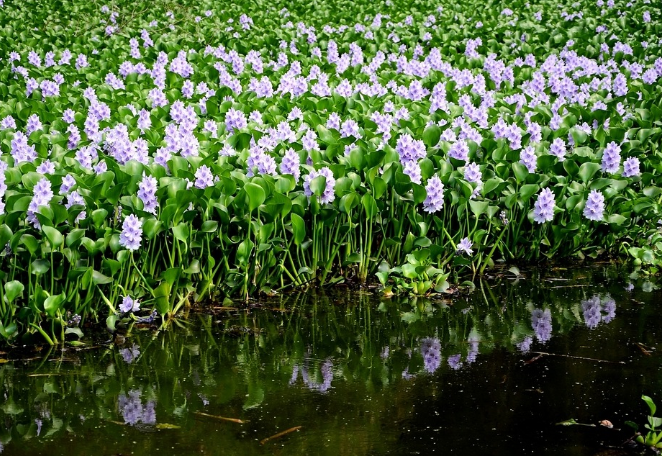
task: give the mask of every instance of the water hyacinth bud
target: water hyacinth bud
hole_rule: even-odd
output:
[[[119,241],[121,246],[132,252],[140,248],[142,232],[142,223],[140,219],[132,214],[124,219]]]
[[[286,152],[281,162],[280,168],[281,174],[289,174],[293,176],[297,183],[300,177],[300,158],[298,154],[290,147]]]
[[[331,203],[335,200],[335,192],[334,194],[335,180],[332,172],[327,166],[317,171],[313,171],[304,178],[304,194],[309,197],[313,196],[313,192],[310,188],[310,182],[315,178],[319,176],[324,176],[326,180],[326,185],[320,200],[320,202],[324,204]]]
[[[553,192],[548,188],[544,188],[539,194],[534,206],[533,217],[535,222],[540,223],[548,222],[553,220],[554,214],[555,200]]]
[[[590,220],[597,221],[602,221],[604,217],[604,195],[600,191],[596,190],[592,190],[589,194],[588,198],[585,205],[583,212],[584,217]]]
[[[640,175],[640,162],[638,158],[634,157],[629,157],[624,161],[623,165],[624,169],[623,174],[622,172],[623,177],[634,177]]]
[[[473,245],[469,238],[465,237],[457,244],[456,253],[460,254],[464,254],[465,253],[470,256],[473,254],[472,245]]]
[[[620,165],[621,156],[620,154],[621,150],[620,146],[616,143],[612,141],[606,147],[603,153],[602,160],[602,170],[606,173],[613,174],[617,172]]]
[[[439,177],[436,175],[429,179],[426,189],[427,196],[423,204],[425,212],[432,213],[442,210],[444,201],[443,196],[444,186]]]

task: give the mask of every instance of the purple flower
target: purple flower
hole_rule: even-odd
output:
[[[556,138],[551,144],[549,150],[550,154],[556,156],[559,162],[565,161],[566,148],[566,144],[564,140],[560,138]]]
[[[42,130],[43,126],[38,115],[37,114],[33,114],[27,119],[26,132],[26,136],[30,136],[31,133],[38,130]]]
[[[470,256],[473,254],[472,245],[472,243],[468,237],[464,237],[457,245],[456,252],[457,254],[461,254],[465,253]]]
[[[40,164],[36,169],[36,172],[42,174],[46,175],[53,174],[55,171],[55,165],[50,160],[46,160]]]
[[[226,128],[229,134],[233,134],[235,129],[241,129],[246,128],[247,122],[246,115],[241,111],[237,110],[231,107],[226,114],[225,120]]]
[[[142,232],[142,223],[139,218],[132,214],[124,219],[119,241],[121,246],[132,252],[140,248]]]
[[[439,339],[435,338],[425,338],[421,340],[421,348],[420,350],[423,357],[425,370],[430,373],[435,372],[439,367],[442,361],[441,352],[441,345]]]
[[[604,217],[604,195],[600,191],[596,190],[592,190],[589,194],[583,212],[584,217],[590,220],[597,221],[602,221]]]
[[[465,140],[459,140],[452,145],[449,151],[449,157],[459,160],[466,161],[468,160],[469,148]]]
[[[51,188],[51,183],[45,178],[38,181],[33,190],[33,197],[28,207],[27,214],[27,220],[36,228],[40,230],[41,226],[36,216],[39,207],[49,205],[54,194]]]
[[[464,177],[466,181],[477,184],[476,188],[473,191],[471,197],[472,198],[479,194],[482,187],[482,174],[479,165],[475,163],[469,163],[464,169]]]
[[[140,198],[144,205],[143,210],[156,215],[156,208],[159,206],[156,198],[156,193],[158,186],[156,177],[143,175],[143,178],[139,184],[139,189],[136,195]]]
[[[614,142],[610,142],[606,147],[603,153],[602,160],[602,170],[606,173],[613,174],[618,171],[620,165],[621,155],[620,156],[621,149],[619,145]]]
[[[529,173],[535,173],[537,166],[537,157],[533,146],[528,146],[524,148],[520,154],[520,163],[525,165]]]
[[[5,129],[16,129],[16,124],[14,119],[10,114],[1,120],[0,123],[0,128],[4,130]]]
[[[194,184],[196,188],[203,189],[207,188],[214,185],[214,177],[209,167],[203,165],[198,168],[195,174],[196,179]]]
[[[420,165],[415,161],[405,161],[402,163],[403,167],[403,173],[409,177],[411,181],[415,183],[420,185],[422,180]]]
[[[423,204],[425,212],[432,213],[437,212],[442,209],[444,201],[443,196],[444,186],[439,177],[436,175],[429,179],[426,188],[427,195]]]
[[[137,312],[140,310],[140,304],[138,300],[134,300],[129,296],[124,296],[122,302],[119,307],[119,309],[122,313]]]
[[[249,151],[249,156],[246,163],[247,167],[247,176],[250,177],[254,176],[255,167],[257,169],[257,173],[261,175],[277,175],[277,165],[275,159],[264,151],[260,146],[252,146]]]
[[[67,174],[62,180],[61,186],[60,187],[59,194],[62,195],[66,194],[73,188],[76,183],[76,181],[74,177],[70,174]]]
[[[417,161],[426,157],[426,148],[422,140],[415,140],[408,134],[403,134],[397,139],[396,150],[400,157],[400,161],[403,163],[409,161]]]
[[[623,177],[632,177],[640,175],[640,162],[638,158],[634,157],[629,157],[624,161],[623,165],[624,169],[623,174],[622,172]]]
[[[300,158],[298,154],[290,147],[285,153],[281,162],[280,168],[281,174],[289,174],[293,176],[296,182],[298,182],[300,175]]]
[[[320,200],[321,203],[325,204],[334,202],[335,196],[334,190],[335,184],[335,180],[332,171],[328,167],[324,167],[317,171],[313,171],[304,178],[304,194],[309,197],[313,196],[313,192],[310,188],[310,182],[315,178],[319,176],[324,176],[326,180],[326,185]]]
[[[555,200],[553,192],[549,188],[545,188],[540,192],[534,205],[533,218],[538,223],[545,223],[553,220],[554,214]]]

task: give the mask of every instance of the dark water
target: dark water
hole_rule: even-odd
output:
[[[218,310],[213,314],[193,314],[169,331],[157,333],[148,328],[129,328],[124,344],[26,353],[6,352],[1,367],[0,441],[6,454],[16,455],[301,454],[324,455],[436,454],[485,455],[543,454],[593,455],[624,442],[632,434],[625,421],[644,423],[647,409],[640,396],[647,393],[662,404],[659,308],[662,295],[646,278],[630,278],[612,268],[595,267],[591,269],[534,273],[520,280],[503,279],[480,283],[470,296],[447,300],[380,299],[371,294],[335,290],[332,295],[304,294],[276,299],[250,310]],[[571,418],[588,425],[609,419],[615,428],[555,425]],[[299,430],[262,442],[269,437],[298,426]],[[635,290],[624,290],[630,280]]]

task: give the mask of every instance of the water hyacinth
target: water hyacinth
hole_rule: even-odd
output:
[[[604,217],[604,195],[600,191],[596,190],[592,190],[589,194],[583,211],[583,215],[588,219],[594,221],[602,221]]]
[[[540,224],[543,223],[552,221],[554,217],[554,212],[555,202],[554,195],[549,188],[544,188],[539,194],[534,206],[533,217],[534,221]]]
[[[203,189],[210,187],[214,185],[214,177],[209,167],[205,165],[201,165],[195,173],[195,177],[196,179],[194,185],[196,188]]]
[[[121,246],[132,252],[140,248],[142,235],[142,222],[139,218],[132,214],[124,219],[120,236],[119,242]]]
[[[465,254],[470,256],[473,254],[472,245],[473,245],[469,238],[465,237],[457,244],[457,246],[456,250],[458,254]]]
[[[32,200],[30,202],[27,211],[27,215],[26,219],[36,228],[39,229],[41,225],[36,215],[40,207],[48,206],[54,195],[52,190],[50,181],[45,178],[41,178],[34,187]]]
[[[444,186],[439,177],[434,175],[428,182],[426,186],[426,198],[423,204],[425,212],[432,213],[440,211],[443,207],[444,201]]]
[[[606,147],[603,153],[602,162],[602,170],[606,173],[613,174],[617,172],[620,166],[621,157],[620,153],[622,149],[614,142],[610,142]]]
[[[143,175],[143,178],[139,184],[139,188],[137,195],[143,203],[143,210],[156,215],[156,208],[159,206],[156,198],[156,192],[158,189],[158,185],[155,177]]]
[[[137,312],[140,310],[140,304],[138,300],[135,300],[129,296],[124,296],[121,304],[120,304],[119,308],[122,313]]]
[[[71,3],[61,4],[64,15],[48,3],[38,8],[3,8],[2,15],[8,28],[30,30],[31,42],[8,47],[0,80],[4,106],[1,119],[0,233],[12,252],[0,256],[1,290],[10,278],[28,286],[1,321],[5,327],[16,321],[19,333],[37,331],[13,307],[41,308],[40,289],[72,298],[62,308],[78,312],[82,307],[101,317],[104,310],[84,305],[88,292],[70,290],[85,265],[103,282],[90,293],[90,303],[102,302],[100,296],[116,296],[127,281],[116,239],[121,227],[120,247],[141,253],[133,256],[142,286],[129,279],[127,287],[158,286],[178,267],[192,272],[171,285],[168,313],[189,286],[203,299],[292,289],[316,281],[321,285],[349,280],[367,283],[377,274],[393,292],[404,292],[414,279],[397,275],[408,254],[431,254],[458,279],[470,269],[457,255],[470,255],[472,272],[482,273],[499,260],[534,261],[547,257],[564,258],[582,252],[631,255],[638,262],[649,249],[658,263],[656,243],[659,195],[659,83],[662,72],[661,42],[653,33],[661,18],[654,2],[622,4],[610,0],[594,9],[569,5],[487,6],[477,15],[441,4],[381,2],[335,9],[324,4],[313,10],[273,8],[257,4],[192,5],[186,12],[155,9],[135,18],[121,5],[91,6],[88,27],[64,27],[55,43],[43,25],[48,17],[74,17]],[[157,297],[147,288],[121,292],[142,297],[150,307]],[[47,329],[51,314],[42,312],[29,322]],[[52,270],[30,276],[28,266],[36,261]],[[59,243],[63,239],[53,261],[41,243]],[[493,38],[505,31],[511,35],[495,48]],[[391,277],[379,270],[382,261],[389,264]],[[481,246],[475,258],[471,239]],[[553,40],[539,31],[554,30]]]
[[[298,154],[293,149],[289,148],[286,152],[281,162],[280,169],[281,174],[291,174],[294,178],[295,182],[299,181],[301,171],[300,170],[300,158]]]
[[[638,158],[634,157],[629,157],[624,161],[623,166],[623,174],[622,172],[623,177],[634,177],[640,175],[640,162]]]
[[[319,201],[324,204],[332,203],[335,199],[334,186],[335,188],[335,180],[332,172],[327,166],[317,171],[313,171],[304,178],[304,191],[306,196],[311,197],[314,195],[310,187],[310,182],[318,176],[323,176],[326,180],[325,188]]]

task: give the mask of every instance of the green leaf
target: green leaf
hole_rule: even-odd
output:
[[[187,242],[189,237],[189,228],[188,224],[184,223],[180,223],[172,228],[172,231],[175,238],[179,241],[183,242]]]
[[[441,129],[436,125],[431,125],[424,130],[422,138],[424,143],[427,147],[432,147],[436,146],[439,142],[441,134]]]
[[[92,281],[95,285],[99,285],[111,283],[113,279],[104,275],[98,271],[94,270],[92,274]]]
[[[266,196],[263,188],[259,185],[252,183],[245,183],[244,189],[248,195],[249,205],[249,209],[251,213],[253,211],[265,202]]]
[[[52,318],[54,318],[58,311],[63,305],[66,299],[66,294],[62,293],[62,294],[55,295],[47,297],[44,303],[44,309],[48,315]]]
[[[20,295],[21,297],[24,290],[24,285],[20,282],[16,280],[8,282],[4,285],[5,296],[9,304],[12,304]]]
[[[538,192],[539,188],[540,187],[536,184],[526,184],[528,185],[523,185],[520,189],[520,195],[523,202],[525,202],[529,200],[534,194]]]
[[[648,406],[650,410],[650,415],[655,415],[656,410],[656,406],[652,399],[648,396],[644,395],[642,395],[642,399]]]
[[[304,221],[302,217],[295,213],[291,213],[291,219],[295,245],[300,246],[304,240],[306,235],[306,231]]]
[[[324,175],[320,175],[310,180],[310,189],[315,196],[322,197],[323,193],[326,188],[326,179]]]
[[[472,213],[477,217],[478,217],[486,212],[488,208],[489,204],[489,203],[484,201],[480,201],[470,200],[469,203]]]
[[[153,294],[155,301],[155,307],[159,315],[166,315],[170,310],[170,299],[171,285],[167,282],[163,282],[154,290]]]
[[[581,179],[583,183],[589,182],[596,172],[601,169],[601,165],[597,163],[589,162],[585,162],[587,163],[582,164],[579,169],[578,174]]]
[[[363,195],[361,200],[367,219],[370,220],[376,216],[378,212],[378,208],[375,200],[371,194],[367,193]]]
[[[48,226],[42,226],[42,229],[50,243],[52,248],[56,249],[60,247],[64,242],[64,236],[60,232],[60,231],[55,228]]]
[[[208,233],[212,233],[217,231],[218,229],[218,222],[215,220],[208,220],[204,222],[203,223],[199,231],[201,232]]]
[[[237,261],[242,267],[246,267],[249,263],[250,257],[254,247],[254,243],[249,240],[245,240],[240,243],[237,249],[236,256]]]

